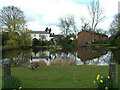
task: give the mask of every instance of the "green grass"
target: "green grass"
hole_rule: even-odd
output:
[[[51,46],[32,46],[35,47],[43,47],[47,48]]]
[[[26,68],[20,67],[12,68],[12,75],[18,77],[22,82],[22,87],[25,88],[96,88],[97,86],[97,85],[93,83],[93,82],[98,74],[102,75],[107,76],[108,74],[109,67],[107,66],[92,66],[86,65],[82,65],[80,66],[54,66],[40,67],[34,70],[33,70],[30,68]]]
[[[110,46],[112,44],[91,44],[94,46]]]
[[[35,47],[42,47],[49,48],[54,46],[32,46]],[[56,46],[53,47],[62,47],[58,45]]]

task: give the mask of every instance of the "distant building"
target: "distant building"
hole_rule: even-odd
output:
[[[32,31],[31,36],[33,40],[35,38],[39,40],[43,37],[45,37],[45,41],[46,39],[47,41],[51,40],[52,37],[51,37],[49,32],[43,31]]]
[[[54,38],[51,39],[55,40],[59,40],[65,36],[61,35],[52,35],[50,36]]]
[[[78,34],[77,43],[80,44],[91,44],[92,42],[99,41],[104,41],[108,40],[108,36],[103,34],[95,33],[97,32],[82,30],[84,31],[79,32]]]

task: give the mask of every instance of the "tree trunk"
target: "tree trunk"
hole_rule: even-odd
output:
[[[8,83],[9,85],[11,81],[11,68],[10,63],[6,62],[3,64],[4,71],[3,69],[4,73],[4,80],[3,78],[4,82],[4,88],[8,87]]]

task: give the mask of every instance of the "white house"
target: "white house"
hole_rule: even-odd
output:
[[[50,33],[49,33],[45,31],[32,31],[31,35],[32,39],[36,38],[36,39],[40,40],[40,39],[49,41],[52,37],[50,37]]]

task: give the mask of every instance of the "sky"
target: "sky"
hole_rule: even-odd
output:
[[[30,30],[37,31],[44,31],[46,27],[50,28],[52,29],[52,33],[59,34],[61,31],[59,27],[57,26],[59,22],[59,18],[70,14],[75,16],[78,29],[79,30],[81,30],[82,23],[80,18],[84,17],[85,18],[90,19],[87,6],[89,5],[92,0],[0,0],[0,9],[1,9],[6,6],[15,6],[19,8],[24,12],[25,18],[27,21],[28,27]],[[98,25],[98,27],[104,29],[106,31],[108,31],[110,27],[110,23],[112,22],[114,15],[118,13],[118,4],[119,0],[99,0],[100,3],[102,8],[104,9],[105,20]]]

